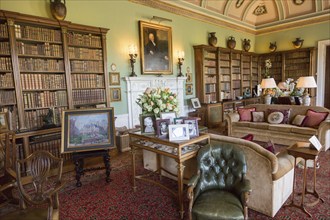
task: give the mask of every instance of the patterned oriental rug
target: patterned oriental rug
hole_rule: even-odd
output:
[[[178,205],[177,200],[167,191],[158,186],[137,180],[137,191],[133,193],[131,175],[131,156],[129,152],[125,152],[111,159],[111,177],[112,181],[108,185],[105,181],[105,171],[103,170],[88,172],[81,178],[82,183],[82,187],[78,188],[75,185],[75,177],[73,172],[67,173],[63,176],[67,182],[66,186],[60,193],[60,215],[61,219],[69,220],[78,219],[89,219],[98,220],[109,219],[113,220],[144,219],[179,219]],[[326,152],[321,152],[319,158],[320,167],[317,171],[317,184],[316,188],[318,192],[325,201],[324,203],[319,202],[316,206],[305,208],[313,215],[313,219],[330,219],[330,186],[329,182],[330,178],[330,150]],[[282,207],[274,218],[271,218],[255,211],[249,209],[249,219],[284,219],[290,220],[303,219],[311,219],[299,209],[293,207],[285,208]],[[296,189],[295,200],[296,204],[300,204],[301,198],[298,194],[302,188],[302,181],[303,169],[296,169]],[[143,167],[142,158],[142,152],[139,151],[137,155],[137,174],[148,173]],[[177,189],[177,182],[163,176],[162,183],[169,187]],[[312,190],[312,169],[308,169],[308,189]],[[307,194],[305,202],[313,202],[316,198]],[[187,211],[188,199],[185,199],[185,214],[184,219],[188,219]],[[283,147],[275,146],[276,152],[283,150]],[[4,208],[0,212],[0,218]],[[291,198],[287,202],[291,201]]]

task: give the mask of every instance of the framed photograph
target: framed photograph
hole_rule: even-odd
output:
[[[0,131],[7,131],[9,130],[8,119],[7,113],[3,112],[0,112]]]
[[[163,119],[170,119],[170,123],[173,124],[174,124],[174,118],[175,118],[177,117],[175,112],[161,112],[160,114],[160,118]]]
[[[154,135],[156,132],[156,118],[154,114],[142,114],[140,115],[141,129],[141,134],[150,134]]]
[[[189,140],[190,138],[188,129],[188,125],[186,124],[178,124],[174,125],[169,125],[169,140],[172,141],[185,140]]]
[[[170,119],[160,119],[156,120],[156,127],[157,135],[158,137],[163,139],[168,138],[168,131],[169,133],[168,127],[170,124]]]
[[[189,131],[189,135],[190,137],[194,137],[199,136],[198,121],[198,119],[193,117],[189,117],[189,118],[184,119],[184,124],[187,124],[188,126]]]
[[[110,88],[110,97],[111,101],[121,101],[121,88]]]
[[[142,74],[168,75],[173,73],[172,68],[172,31],[171,27],[161,25],[142,21],[139,21],[140,43],[141,52]]]
[[[174,118],[174,124],[184,124],[184,119],[187,117],[177,117],[179,118]]]
[[[110,83],[111,87],[113,85],[120,85],[120,73],[118,72],[110,72]]]
[[[192,83],[192,73],[187,72],[186,75],[187,79],[186,80],[187,83]]]
[[[67,110],[63,111],[62,116],[62,126],[61,135],[62,139],[61,144],[61,153],[65,153],[85,151],[90,151],[104,149],[109,149],[110,147],[114,147],[115,141],[114,116],[114,112],[113,108],[103,108],[101,109],[89,109]]]
[[[191,98],[191,102],[194,109],[201,108],[201,106],[200,102],[198,98]]]
[[[186,95],[192,95],[193,93],[193,84],[186,84]]]

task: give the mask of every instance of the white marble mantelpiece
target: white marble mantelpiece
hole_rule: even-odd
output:
[[[153,76],[141,76],[139,77],[125,77],[125,81],[127,82],[127,86],[128,108],[128,113],[129,127],[132,128],[136,125],[140,125],[139,116],[141,113],[141,108],[136,102],[137,98],[149,87],[152,88],[159,88],[157,87],[166,88],[170,88],[171,91],[177,94],[178,103],[178,107],[180,112],[180,116],[184,114],[184,83],[187,77],[169,77],[165,76],[161,77]]]

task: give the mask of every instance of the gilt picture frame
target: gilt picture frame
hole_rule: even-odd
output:
[[[9,131],[8,116],[6,112],[0,112],[0,131],[4,132],[5,131]]]
[[[120,73],[118,72],[110,72],[110,78],[109,76],[110,80],[110,86],[119,85],[120,85]]]
[[[110,88],[110,100],[114,102],[117,101],[121,101],[121,88]]]
[[[143,21],[139,21],[139,30],[141,58],[141,62],[142,74],[157,75],[169,75],[173,74],[172,53],[172,28],[167,26],[147,22]]]
[[[114,117],[114,112],[113,108],[103,108],[99,109],[87,109],[67,110],[63,111],[62,116],[62,128],[61,130],[62,134],[61,149],[61,153],[65,153],[78,152],[100,150],[105,149],[109,149],[115,146],[115,140]]]

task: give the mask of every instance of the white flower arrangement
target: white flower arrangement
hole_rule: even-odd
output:
[[[264,76],[265,78],[269,78],[270,76],[269,70],[272,66],[271,60],[270,59],[266,59],[268,60],[265,60],[265,72]]]
[[[139,96],[139,97],[136,102],[142,109],[142,114],[145,114],[152,113],[157,117],[159,117],[161,112],[175,112],[178,114],[179,111],[178,106],[177,94],[171,92],[169,88],[156,88],[158,89],[147,88],[143,94]]]

